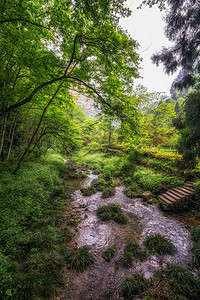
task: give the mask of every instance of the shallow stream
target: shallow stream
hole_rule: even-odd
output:
[[[123,276],[129,276],[134,273],[144,274],[146,278],[151,277],[155,271],[165,268],[167,263],[177,263],[182,266],[189,266],[194,262],[194,258],[191,252],[192,243],[190,239],[190,234],[183,222],[176,220],[174,216],[165,214],[161,211],[157,205],[149,205],[138,199],[129,199],[122,193],[123,187],[117,187],[115,196],[109,198],[103,199],[100,192],[88,197],[84,197],[79,189],[86,186],[90,185],[91,181],[98,176],[90,175],[86,179],[72,180],[66,182],[67,186],[73,194],[72,214],[80,216],[82,220],[78,227],[79,229],[75,241],[78,247],[87,246],[95,257],[95,263],[84,271],[79,273],[66,269],[65,274],[66,287],[63,289],[62,294],[58,299],[77,300],[89,300],[124,299],[120,296],[119,289],[120,283]],[[126,244],[128,240],[138,241],[141,245],[147,235],[158,233],[169,239],[177,247],[177,253],[172,256],[167,255],[163,256],[155,255],[149,255],[147,259],[143,262],[135,260],[129,270],[123,267],[120,260],[122,256]],[[108,203],[120,203],[123,210],[128,216],[129,222],[124,225],[118,224],[113,221],[102,222],[96,215],[97,208]],[[102,257],[102,253],[109,247],[115,247],[115,254],[111,261],[107,263]]]

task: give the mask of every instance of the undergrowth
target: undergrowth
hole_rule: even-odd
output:
[[[92,255],[86,247],[83,247],[75,250],[71,250],[67,255],[66,258],[66,262],[68,266],[68,268],[72,269],[76,271],[82,271],[85,269],[94,262],[94,259]]]
[[[113,220],[118,223],[122,223],[123,224],[127,222],[127,218],[125,214],[123,213],[122,212],[121,206],[118,204],[110,204],[102,206],[97,209],[97,216],[103,221],[109,220]]]
[[[168,264],[166,270],[156,273],[152,278],[148,279],[144,278],[143,275],[135,274],[130,277],[124,277],[121,284],[121,292],[125,299],[136,299],[138,295],[140,299],[150,300],[151,299],[176,300],[198,300],[200,296],[200,283],[199,278],[194,276],[190,271],[177,265]]]
[[[156,235],[151,235],[146,238],[144,242],[144,244],[148,250],[151,254],[156,254],[156,253],[161,255],[163,254],[167,254],[171,255],[175,253],[176,251],[176,247],[167,239],[159,234],[154,234]]]
[[[192,239],[194,242],[193,246],[192,251],[195,256],[198,263],[200,263],[200,226],[197,227],[191,230],[191,235]]]
[[[53,292],[57,285],[63,284],[62,273],[62,268],[65,260],[66,250],[65,244],[71,240],[72,234],[68,228],[62,226],[62,219],[61,214],[64,208],[68,205],[70,198],[66,196],[63,184],[59,176],[67,173],[65,164],[60,155],[50,151],[47,156],[37,161],[24,163],[20,171],[17,175],[13,175],[10,168],[2,167],[0,172],[1,186],[1,191],[0,200],[1,204],[0,213],[0,225],[1,229],[0,236],[0,299],[35,299],[41,297],[49,297]]]

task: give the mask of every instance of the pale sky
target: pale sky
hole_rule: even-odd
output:
[[[132,10],[132,15],[128,18],[124,18],[120,20],[120,24],[123,28],[128,31],[132,38],[136,40],[140,45],[138,52],[143,59],[141,66],[140,75],[144,78],[135,80],[135,85],[141,84],[147,87],[149,92],[163,92],[168,95],[171,84],[178,74],[177,72],[171,76],[169,76],[163,72],[163,64],[158,67],[152,63],[151,59],[150,59],[153,53],[158,52],[162,49],[162,46],[170,47],[170,43],[164,34],[165,23],[162,19],[165,13],[164,11],[162,12],[155,6],[151,8],[144,6],[141,10],[136,8],[141,4],[142,0],[127,0],[126,5],[128,7]]]

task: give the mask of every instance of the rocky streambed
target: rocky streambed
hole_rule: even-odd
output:
[[[89,174],[88,178],[68,181],[66,183],[68,187],[73,193],[72,213],[79,216],[82,221],[78,224],[78,231],[74,242],[77,247],[87,246],[95,258],[95,263],[82,272],[77,272],[70,270],[66,267],[65,272],[65,286],[58,299],[77,300],[123,299],[119,292],[120,284],[122,277],[131,275],[135,273],[143,274],[147,278],[151,277],[156,271],[161,270],[166,267],[166,263],[175,263],[184,266],[190,266],[194,262],[194,258],[191,252],[192,243],[190,239],[190,234],[183,222],[175,219],[175,217],[163,213],[157,205],[146,205],[139,199],[129,199],[122,193],[123,187],[116,187],[116,195],[109,198],[103,199],[100,192],[88,197],[83,196],[79,189],[88,186],[97,176]],[[149,255],[145,261],[134,260],[131,268],[127,269],[121,264],[121,258],[128,240],[136,241],[141,245],[147,235],[158,233],[168,238],[176,247],[178,251],[173,255]],[[128,220],[127,224],[118,224],[113,221],[101,221],[96,214],[97,208],[108,203],[118,203],[121,205],[123,212],[127,214]],[[110,262],[105,261],[101,254],[109,247],[115,247],[115,254]]]

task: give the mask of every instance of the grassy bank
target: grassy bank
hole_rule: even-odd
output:
[[[42,297],[47,297],[54,292],[55,286],[62,284],[62,268],[65,262],[65,258],[67,251],[67,243],[72,238],[72,234],[67,227],[63,227],[61,214],[63,210],[68,204],[71,199],[67,196],[60,176],[64,176],[67,172],[66,165],[59,154],[50,151],[47,155],[36,162],[29,162],[25,163],[17,175],[13,175],[11,171],[14,167],[10,165],[2,165],[0,171],[1,188],[0,200],[1,204],[0,209],[0,228],[1,226],[0,238],[0,299],[39,299]]]
[[[107,152],[83,150],[73,154],[72,158],[75,162],[79,164],[83,164],[89,167],[99,174],[101,174],[106,178],[120,178],[126,187],[125,192],[127,196],[133,197],[146,191],[151,191],[155,196],[169,188],[183,184],[183,180],[177,175],[175,176],[171,176],[164,170],[157,170],[153,166],[146,164],[141,166],[140,163],[143,154],[134,151],[127,153],[121,150],[115,152],[115,154]],[[162,161],[159,162],[162,164]]]

